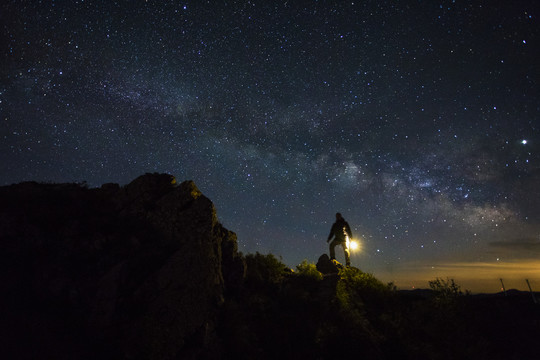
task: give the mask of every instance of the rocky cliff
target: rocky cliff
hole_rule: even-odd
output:
[[[1,309],[6,314],[2,320],[0,339],[3,352],[16,358],[84,359],[89,358],[144,359],[211,358],[217,354],[215,327],[219,308],[227,288],[233,288],[241,283],[245,272],[244,260],[237,252],[236,235],[219,224],[213,203],[201,193],[191,180],[177,185],[174,177],[164,174],[145,174],[124,187],[114,184],[105,184],[100,188],[90,189],[77,184],[41,184],[30,182],[0,188],[0,283],[2,287]]]

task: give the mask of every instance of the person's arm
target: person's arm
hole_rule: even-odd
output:
[[[328,234],[327,242],[329,242],[333,236],[334,234],[334,230],[335,224],[334,224],[331,229],[330,232],[329,236]]]

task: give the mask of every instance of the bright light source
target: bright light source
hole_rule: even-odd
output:
[[[346,239],[348,249],[349,249],[352,251],[360,251],[360,244],[359,242],[352,239],[347,236]]]

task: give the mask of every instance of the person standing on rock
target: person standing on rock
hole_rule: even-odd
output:
[[[346,261],[346,266],[350,266],[350,255],[347,242],[347,237],[352,239],[352,233],[349,225],[342,216],[339,212],[336,215],[336,220],[332,227],[326,243],[330,242],[329,248],[330,250],[330,259],[333,260],[335,259],[335,247],[340,244],[343,247]],[[334,238],[331,243],[332,236]]]

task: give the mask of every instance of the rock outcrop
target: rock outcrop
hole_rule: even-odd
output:
[[[324,254],[319,257],[316,267],[318,271],[325,275],[330,274],[336,274],[340,271],[339,270],[343,268],[343,265],[339,263],[339,262],[335,260],[331,260],[329,256],[326,254]]]
[[[174,177],[166,174],[145,174],[124,187],[114,184],[105,184],[101,188],[91,189],[75,184],[41,184],[30,182],[0,188],[0,257],[3,312],[7,314],[2,325],[1,344],[3,349],[17,358],[72,358],[163,359],[216,357],[219,350],[214,339],[217,314],[226,289],[242,284],[245,268],[243,257],[237,252],[236,235],[218,223],[213,203],[201,193],[191,180],[177,185]]]

